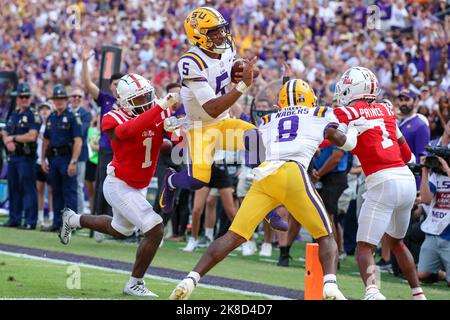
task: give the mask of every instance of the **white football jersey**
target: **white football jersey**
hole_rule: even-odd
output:
[[[182,102],[186,111],[187,121],[201,121],[205,124],[213,124],[229,117],[228,109],[216,118],[209,116],[195,96],[188,84],[192,81],[199,83],[203,83],[210,86],[215,93],[217,97],[221,96],[227,92],[227,87],[231,80],[231,70],[235,55],[234,43],[231,41],[232,45],[221,55],[220,59],[213,59],[207,56],[202,50],[195,46],[191,47],[191,49],[181,57],[178,63],[178,68],[181,79],[182,86],[180,94]]]
[[[283,109],[276,113],[267,115],[262,118],[262,122],[259,128],[261,132],[264,145],[266,149],[266,160],[270,160],[274,161],[279,160],[289,160],[299,162],[304,168],[308,168],[310,162],[318,147],[324,139],[324,130],[332,123],[337,126],[338,121],[333,112],[333,108],[325,107],[308,108],[297,106],[292,106]]]

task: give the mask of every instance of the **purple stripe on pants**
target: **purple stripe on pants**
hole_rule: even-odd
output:
[[[331,234],[331,230],[329,230],[327,221],[324,215],[324,214],[328,214],[322,210],[321,206],[319,206],[310,192],[308,188],[308,182],[305,180],[309,178],[300,164],[296,162],[300,170],[301,174],[305,187],[308,196],[318,211],[328,233],[329,234]]]

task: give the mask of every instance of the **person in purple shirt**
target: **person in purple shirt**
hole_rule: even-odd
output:
[[[357,0],[355,6],[354,4],[353,13],[352,11],[353,20],[362,24],[362,26],[365,26],[366,23],[367,9],[362,0]]]
[[[110,93],[100,90],[98,86],[91,80],[89,73],[88,60],[92,57],[93,53],[90,48],[84,47],[81,57],[82,61],[82,81],[85,88],[92,96],[100,108],[100,120],[105,114],[111,110],[116,101],[116,89],[118,80],[125,74],[117,73],[112,75],[110,81]],[[112,209],[105,199],[103,193],[103,183],[106,177],[106,169],[108,164],[112,161],[113,155],[109,138],[103,131],[99,143],[99,155],[97,172],[96,177],[96,185],[94,206],[93,210],[93,214],[107,214],[112,216]]]
[[[398,125],[399,128],[406,140],[410,148],[416,159],[416,163],[419,163],[420,158],[420,154],[424,152],[426,147],[430,141],[430,130],[428,124],[428,120],[424,117],[416,113],[415,107],[416,101],[416,94],[407,88],[400,90],[398,97],[399,105],[399,109],[401,113]]]

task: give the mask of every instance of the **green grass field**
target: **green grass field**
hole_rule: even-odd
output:
[[[128,279],[129,275],[84,267],[79,268],[80,274],[79,281],[72,281],[73,264],[60,264],[0,254],[0,298],[40,298],[87,299],[136,299],[136,297],[125,296],[121,293],[124,285]],[[263,299],[260,297],[198,287],[193,293],[191,298],[204,300],[209,299],[232,300],[230,299],[247,300]],[[167,299],[176,283],[147,278],[146,283],[152,291],[160,295],[160,299]]]
[[[127,274],[120,274],[86,268],[83,268],[82,290],[77,292],[67,291],[65,284],[67,266],[56,265],[45,262],[12,257],[1,255],[0,260],[0,297],[7,298],[28,297],[45,298],[64,297],[99,298],[121,298],[122,287],[127,278]],[[305,242],[296,242],[292,249],[293,260],[289,268],[277,267],[278,250],[274,250],[271,260],[267,259],[261,260],[259,256],[243,257],[240,252],[234,252],[208,274],[249,281],[299,290],[303,290],[305,273],[304,262],[298,260],[305,255]],[[128,262],[134,262],[136,244],[110,240],[106,240],[100,244],[87,237],[87,232],[83,230],[77,232],[68,246],[61,245],[55,233],[45,233],[37,231],[23,231],[15,229],[0,228],[0,243],[76,254]],[[186,243],[165,241],[164,245],[158,252],[153,263],[154,266],[189,272],[206,249],[201,249],[193,253],[187,253],[180,250]],[[338,280],[340,288],[346,296],[357,299],[363,296],[363,286],[353,257],[348,257],[341,264],[341,268],[338,272]],[[410,299],[410,290],[406,281],[386,273],[381,273],[381,290],[388,299]],[[429,299],[450,299],[450,289],[442,282],[431,285],[424,284],[423,287]],[[195,299],[241,299],[250,298],[235,293],[223,292],[219,295],[208,293],[207,289],[196,291]],[[163,281],[149,280],[152,284],[151,288],[165,299],[170,293],[175,284]],[[9,276],[13,277],[17,281],[8,281]],[[39,281],[43,277],[47,281]],[[6,266],[7,273],[3,272]],[[104,291],[107,286],[108,292]]]

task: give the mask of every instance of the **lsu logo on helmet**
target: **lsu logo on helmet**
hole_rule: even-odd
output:
[[[233,46],[229,25],[220,12],[213,8],[207,7],[200,7],[189,13],[185,20],[184,26],[187,37],[191,45],[197,46],[207,51],[220,54],[224,53],[225,51]],[[216,30],[220,31],[212,37],[210,32],[215,31]]]
[[[285,108],[289,106],[301,106],[305,107],[312,108],[316,106],[316,97],[313,90],[308,83],[300,79],[292,79],[285,83],[281,89],[279,93],[278,100],[278,105],[280,109]]]

